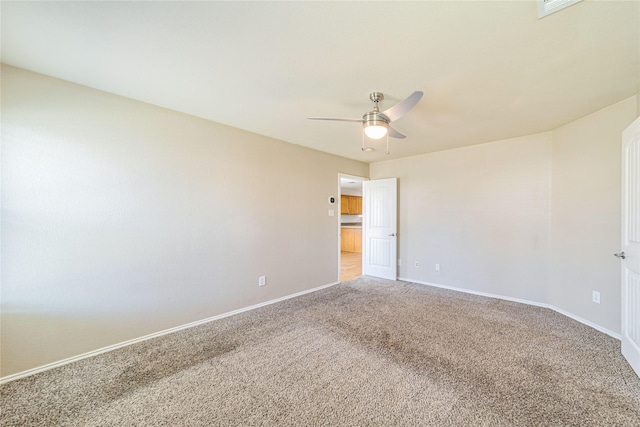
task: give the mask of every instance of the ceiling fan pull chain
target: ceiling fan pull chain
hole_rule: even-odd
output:
[[[389,145],[389,136],[387,132],[386,139],[386,155],[389,155],[390,154]]]

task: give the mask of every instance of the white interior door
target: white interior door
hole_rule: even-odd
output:
[[[616,255],[622,260],[622,353],[635,371],[640,377],[640,117],[623,132],[623,178],[622,211],[622,253]]]
[[[396,260],[397,248],[397,177],[388,179],[374,180],[363,182],[363,238],[364,242],[363,249],[363,275],[396,280],[397,276],[397,264]]]

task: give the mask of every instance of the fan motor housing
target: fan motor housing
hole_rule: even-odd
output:
[[[390,121],[377,112],[369,112],[363,115],[363,127],[372,126],[379,126],[388,127]]]

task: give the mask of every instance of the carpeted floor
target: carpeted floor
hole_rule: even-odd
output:
[[[227,426],[231,425],[346,426],[561,426],[640,426],[640,381],[621,356],[619,341],[550,310],[412,284],[363,277],[334,287],[148,341],[3,385],[0,389],[0,426]]]

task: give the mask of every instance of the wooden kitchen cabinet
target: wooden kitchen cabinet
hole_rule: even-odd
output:
[[[341,195],[341,214],[349,214],[349,197],[351,196]]]
[[[362,230],[361,228],[352,229],[354,230],[354,252],[358,253],[362,253]]]
[[[347,228],[341,227],[341,251],[348,252],[355,252],[362,253],[362,228]]]
[[[360,215],[362,214],[362,197],[358,196],[353,196],[341,195],[341,214]]]
[[[353,215],[357,215],[357,198],[353,196],[349,196],[349,214]]]
[[[350,252],[354,252],[354,229],[350,228],[341,228],[341,251]]]

